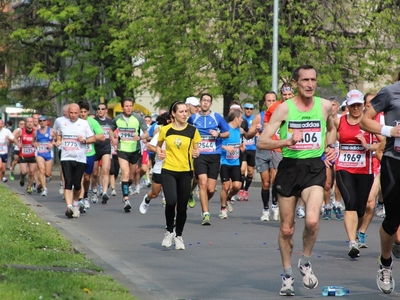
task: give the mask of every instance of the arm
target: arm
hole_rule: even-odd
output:
[[[380,161],[381,161],[383,155],[384,149],[386,145],[386,138],[383,138],[379,144],[379,146],[375,153],[376,158]]]
[[[254,119],[251,126],[245,135],[244,135],[246,139],[250,139],[254,137],[259,131],[261,127],[260,125],[261,123],[261,118],[260,114],[257,114],[254,118]]]

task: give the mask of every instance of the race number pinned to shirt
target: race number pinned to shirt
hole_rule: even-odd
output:
[[[322,141],[321,128],[321,120],[313,120],[299,121],[289,120],[287,126],[287,138],[289,139],[292,137],[294,130],[302,130],[302,140],[293,145],[288,147],[289,149],[294,150],[311,150],[320,149]]]
[[[226,151],[226,159],[229,160],[234,160],[239,158],[240,152],[240,144],[228,144],[228,146],[233,146],[235,151],[231,152]]]
[[[350,168],[354,168],[365,167],[366,165],[366,149],[360,144],[341,144],[340,147],[339,155],[338,160],[338,166],[343,167]]]
[[[200,137],[203,139],[199,142],[198,146],[200,151],[200,153],[209,152],[214,152],[216,148],[216,137],[214,137],[211,135],[206,135],[208,136],[204,136]]]
[[[6,153],[8,149],[7,150],[8,145],[7,147],[7,142],[4,142],[0,143],[0,154],[4,154]]]
[[[37,150],[31,145],[23,145],[21,151],[23,155],[27,155],[32,154]]]
[[[38,153],[44,153],[49,152],[48,145],[48,143],[38,143],[37,147]]]
[[[133,141],[136,133],[136,129],[134,128],[119,128],[119,136],[120,140],[125,141]]]
[[[78,137],[75,135],[65,135],[63,136],[62,149],[64,151],[75,151],[79,150]]]

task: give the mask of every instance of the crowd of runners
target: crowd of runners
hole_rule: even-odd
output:
[[[208,93],[174,102],[167,111],[161,109],[155,123],[151,118],[132,111],[134,102],[131,97],[121,100],[122,112],[113,119],[109,118],[107,104],[100,102],[95,115],[90,115],[90,104],[85,101],[65,105],[63,109],[64,116],[56,119],[52,129],[45,115],[35,114],[21,121],[12,133],[0,119],[0,172],[4,182],[9,147],[14,147],[9,179],[14,180],[14,169],[19,163],[21,187],[25,187],[28,194],[37,192],[44,196],[48,194],[46,184],[52,179],[53,152],[61,161],[60,190],[65,200],[67,218],[76,218],[89,211],[91,203],[107,204],[111,196],[119,196],[122,210],[129,213],[132,209],[131,196],[139,194],[141,185],[152,188],[140,198],[139,212],[146,215],[152,200],[162,194],[165,210],[166,230],[161,246],[184,250],[185,246],[182,236],[188,209],[201,205],[201,225],[211,226],[211,214],[225,220],[233,210],[235,201],[261,201],[260,212],[253,212],[263,221],[280,221],[279,245],[284,270],[280,295],[294,295],[291,259],[295,218],[304,218],[303,255],[297,264],[305,287],[311,289],[319,285],[309,258],[318,234],[318,221],[331,219],[333,214],[337,220],[342,221],[350,244],[346,254],[352,259],[359,258],[361,248],[367,248],[366,232],[374,214],[384,219],[380,230],[382,251],[377,279],[378,288],[385,293],[391,293],[394,288],[391,254],[400,259],[399,208],[394,199],[399,188],[396,184],[400,154],[400,129],[395,115],[400,108],[396,101],[400,83],[396,82],[377,93],[370,92],[364,95],[358,90],[350,90],[343,105],[336,98],[324,99],[314,95],[317,84],[317,72],[312,66],[304,65],[293,71],[292,81],[281,85],[279,97],[274,91],[267,91],[262,98],[264,108],[256,114],[254,102],[232,101],[226,118],[211,110],[214,98]],[[218,195],[221,207],[219,212],[210,212],[208,203],[215,195],[218,176],[222,183]],[[261,183],[260,195],[249,194],[255,171],[260,174]],[[121,188],[115,186],[120,180]]]

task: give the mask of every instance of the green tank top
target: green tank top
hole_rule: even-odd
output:
[[[323,116],[321,97],[314,97],[314,103],[313,107],[310,111],[304,112],[299,111],[294,104],[291,99],[290,99],[285,102],[288,106],[288,113],[287,120],[280,127],[280,137],[282,140],[291,138],[294,129],[303,129],[303,139],[294,145],[282,148],[282,153],[283,157],[287,158],[304,159],[321,157],[324,151],[326,132],[326,121]]]

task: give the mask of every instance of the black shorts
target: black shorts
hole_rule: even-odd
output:
[[[241,170],[240,166],[233,166],[225,165],[221,165],[220,172],[220,176],[222,184],[223,183],[231,180],[233,182],[240,182],[241,180]]]
[[[130,152],[117,151],[117,153],[118,157],[127,161],[131,164],[136,164],[141,156],[141,155],[140,151]]]
[[[99,161],[103,159],[101,158],[105,155],[109,155],[109,158],[111,158],[111,152],[96,152],[95,157],[95,161]]]
[[[195,174],[197,179],[199,175],[203,174],[207,174],[208,178],[217,180],[220,166],[220,154],[200,154],[198,158],[194,159],[194,164]]]
[[[14,150],[14,155],[19,156],[20,152],[20,150]]]
[[[21,157],[20,155],[18,162],[19,163],[36,163],[36,157],[31,157],[25,158],[27,157]]]
[[[246,161],[248,166],[253,167],[255,167],[255,160],[256,150],[245,150],[242,155],[242,159],[241,162]]]
[[[162,184],[162,176],[160,172],[160,174],[154,173],[152,175],[152,181],[157,184]]]
[[[283,158],[278,167],[274,185],[274,187],[279,194],[285,197],[297,196],[296,197],[301,196],[301,192],[305,189],[312,186],[319,186],[324,187],[326,179],[326,167],[324,163],[320,158],[300,159]]]

